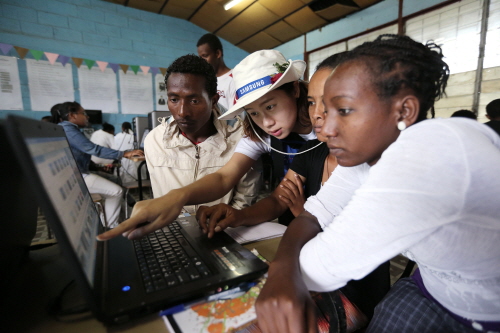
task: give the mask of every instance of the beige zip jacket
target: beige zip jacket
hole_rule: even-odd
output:
[[[220,169],[232,156],[238,142],[243,137],[243,126],[239,120],[232,126],[225,121],[218,119],[219,111],[213,110],[213,119],[217,133],[198,145],[194,144],[180,133],[179,129],[173,117],[161,118],[161,123],[146,136],[144,148],[147,164],[151,179],[153,194],[155,198],[162,196],[171,190],[186,186],[203,177]],[[262,170],[258,167],[254,167],[243,177],[235,188],[219,200],[204,204],[210,206],[220,203],[227,203],[238,210],[251,205],[255,202],[262,183]],[[198,205],[194,206],[184,206],[185,212],[195,215]]]

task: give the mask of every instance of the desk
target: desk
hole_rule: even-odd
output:
[[[72,280],[72,276],[59,252],[58,244],[30,252],[30,260],[22,267],[19,279],[12,282],[8,289],[6,298],[1,299],[6,305],[5,310],[0,306],[1,316],[0,327],[3,332],[25,332],[48,333],[60,332],[85,333],[90,332],[94,333],[115,332],[137,333],[148,332],[169,333],[162,319],[155,313],[125,325],[112,327],[106,327],[95,319],[91,318],[75,322],[66,323],[57,321],[48,314],[47,310],[54,299],[68,282]],[[249,249],[256,248],[262,256],[269,261],[273,260],[281,238],[276,238],[244,245]]]

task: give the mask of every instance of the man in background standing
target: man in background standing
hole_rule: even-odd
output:
[[[489,126],[494,130],[500,135],[500,99],[496,99],[487,104],[486,109],[486,116],[490,121],[486,123],[485,124]]]
[[[236,90],[232,74],[232,70],[226,66],[223,56],[223,48],[220,40],[216,35],[208,33],[202,36],[197,43],[197,51],[199,56],[207,61],[214,68],[217,78],[217,92],[219,96],[218,103],[222,105],[227,110],[234,105]]]

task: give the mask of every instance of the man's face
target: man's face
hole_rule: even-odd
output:
[[[213,104],[217,102],[219,95],[209,96],[205,89],[205,79],[199,75],[182,73],[172,73],[169,77],[167,83],[167,87],[168,107],[180,129],[186,134],[195,134],[209,124],[211,117]]]
[[[222,51],[218,50],[215,51],[210,48],[209,44],[206,43],[199,46],[198,45],[197,51],[199,56],[204,59],[211,65],[213,66],[216,72],[219,66],[219,61],[221,57],[221,52]]]

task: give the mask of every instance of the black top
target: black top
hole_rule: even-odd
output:
[[[486,123],[485,124],[492,128],[494,130],[500,135],[500,121],[494,120],[493,120]]]
[[[306,198],[312,195],[316,195],[321,187],[321,184],[325,160],[328,156],[329,150],[326,143],[322,143],[321,145],[314,149],[303,154],[296,155],[290,167],[294,172],[306,178],[304,185],[305,186],[304,193]],[[309,149],[319,144],[319,140],[315,139],[307,142],[301,149],[301,151]]]

